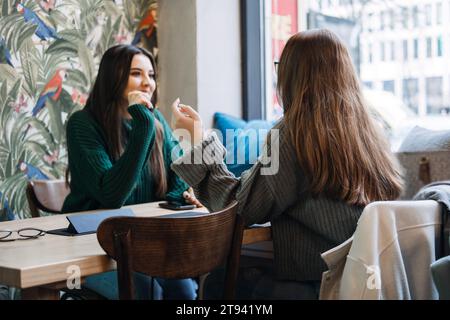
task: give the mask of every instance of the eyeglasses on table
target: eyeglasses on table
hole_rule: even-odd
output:
[[[40,229],[34,228],[21,228],[23,229],[15,230],[0,230],[0,242],[9,242],[19,240],[27,240],[36,239],[46,234],[46,231]],[[13,236],[16,232],[18,236],[19,237],[13,237]]]

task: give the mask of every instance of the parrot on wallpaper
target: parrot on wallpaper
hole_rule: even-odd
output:
[[[65,72],[63,69],[59,69],[46,85],[40,95],[38,100],[36,104],[32,110],[32,116],[36,116],[44,107],[47,99],[51,98],[55,101],[57,101],[61,93],[62,89],[63,78],[65,77]]]
[[[30,22],[30,21],[34,24],[38,26],[35,32],[35,35],[39,37],[42,40],[46,40],[49,38],[61,39],[60,38],[56,33],[56,31],[52,28],[46,25],[39,17],[36,13],[24,6],[20,3],[18,3],[17,6],[17,11],[24,16],[24,18],[26,22]]]
[[[16,220],[15,219],[15,215],[11,208],[10,207],[7,199],[5,198],[3,205],[3,209],[5,210],[6,216],[5,214],[6,221]],[[1,215],[0,217],[0,221],[3,221],[4,219]],[[2,194],[0,191],[0,199],[2,198]]]
[[[137,31],[133,40],[131,44],[136,45],[140,42],[143,35],[147,38],[150,38],[154,32],[156,32],[155,28],[156,20],[156,9],[154,8],[150,8],[147,13],[141,21],[138,26]]]
[[[33,179],[44,180],[49,180],[50,178],[39,169],[36,167],[28,163],[21,161],[18,166],[19,170],[24,173],[29,181]]]
[[[6,44],[5,40],[1,37],[0,38],[0,63],[6,63],[13,67],[14,67],[11,60],[11,55],[6,45]]]
[[[51,12],[55,8],[56,0],[43,0],[38,2],[41,8],[47,12]]]

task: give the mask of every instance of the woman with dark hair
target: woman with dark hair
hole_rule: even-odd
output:
[[[273,129],[266,142],[265,152],[256,164],[238,179],[229,172],[223,162],[225,149],[214,133],[203,139],[201,120],[198,114],[189,106],[173,107],[177,127],[190,130],[194,146],[191,153],[175,161],[171,168],[191,185],[199,199],[209,210],[217,211],[236,198],[239,203],[238,212],[248,224],[271,222],[274,251],[275,280],[268,273],[253,293],[253,298],[305,299],[317,299],[321,277],[326,268],[320,254],[340,244],[352,236],[364,207],[372,201],[394,200],[400,195],[402,184],[399,168],[390,151],[389,145],[372,120],[364,101],[358,79],[346,48],[336,35],[327,30],[311,30],[296,34],[289,39],[279,60],[277,91],[284,110],[284,116]],[[196,161],[192,165],[189,160],[192,155]],[[263,293],[257,293],[260,288]]]
[[[97,77],[84,109],[73,114],[70,118],[67,125],[68,170],[67,179],[70,173],[70,193],[65,200],[62,211],[69,212],[111,208],[119,208],[124,205],[129,205],[162,200],[166,200],[182,202],[186,201],[200,206],[199,202],[188,192],[189,186],[170,169],[172,151],[179,146],[162,114],[155,108],[156,96],[156,66],[152,55],[144,49],[128,45],[117,45],[107,50],[102,57]],[[164,298],[185,299],[194,299],[196,283],[190,279],[174,280],[156,279],[164,290]],[[85,285],[111,297],[117,297],[116,272],[88,278]],[[141,285],[149,283],[145,277],[139,275]],[[98,283],[101,289],[95,288]]]

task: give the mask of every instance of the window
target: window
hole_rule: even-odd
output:
[[[374,88],[373,87],[373,82],[368,81],[364,81],[366,82],[363,82],[363,87],[370,89]]]
[[[426,26],[430,26],[432,21],[432,9],[431,4],[427,4],[426,6],[425,4],[425,22]]]
[[[427,57],[427,58],[431,58],[432,56],[432,39],[431,37],[427,37],[426,40]]]
[[[418,28],[419,26],[419,10],[417,6],[414,6],[412,12],[413,26],[414,28]]]
[[[367,17],[366,21],[362,22],[366,25],[366,28],[365,28],[368,32],[372,32],[373,30],[373,14],[369,13]]]
[[[448,26],[447,18],[450,14],[450,0],[435,0],[413,1],[407,0],[371,1],[369,5],[359,5],[363,2],[368,4],[368,0],[343,1],[341,6],[338,0],[331,1],[323,0],[321,9],[318,1],[296,0],[298,7],[286,12],[294,16],[298,14],[298,22],[307,21],[307,25],[302,25],[298,28],[326,28],[335,32],[348,48],[365,91],[365,98],[372,96],[372,103],[380,105],[380,110],[387,105],[397,108],[399,113],[413,115],[404,123],[400,119],[393,124],[393,131],[408,133],[409,129],[399,129],[404,125],[416,125],[435,130],[450,130],[450,111],[447,116],[443,110],[450,109],[450,70],[447,66],[449,53],[444,52],[450,44],[450,36],[444,26]],[[268,62],[266,66],[267,83],[272,95],[275,81],[272,74],[274,56],[278,58],[284,44],[280,41],[281,45],[278,49],[270,46]],[[275,98],[270,99],[268,94],[266,99],[271,102],[267,116],[272,119],[282,114]],[[292,0],[263,0],[277,6],[272,8],[272,14],[281,15],[276,11]],[[293,29],[285,28],[287,38]],[[387,133],[392,137],[392,132]]]
[[[437,3],[436,6],[436,23],[437,25],[441,25],[442,23],[442,3]]]
[[[410,109],[417,113],[418,113],[418,101],[419,103],[418,94],[419,90],[418,83],[418,79],[404,79],[403,82],[403,100]]]
[[[442,48],[442,36],[438,36],[437,41],[437,56],[441,57],[443,55]]]
[[[393,93],[395,93],[395,81],[393,80],[389,80],[387,81],[383,81],[383,90],[386,91]]]
[[[402,14],[402,24],[404,29],[407,29],[409,26],[409,11],[407,7],[403,7],[401,10]]]
[[[390,53],[390,57],[391,61],[395,61],[396,57],[396,51],[395,42],[393,41],[391,41],[390,49],[391,49]]]
[[[403,40],[403,57],[404,61],[407,61],[408,59],[408,40]]]
[[[395,25],[395,14],[393,10],[391,9],[389,12],[389,26],[391,30],[394,29]]]
[[[414,58],[417,59],[418,59],[419,55],[419,43],[418,39],[414,39]]]
[[[439,114],[443,111],[444,107],[443,102],[443,81],[442,77],[431,77],[426,79],[426,84],[427,106],[427,114]]]

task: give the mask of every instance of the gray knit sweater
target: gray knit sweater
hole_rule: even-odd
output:
[[[242,215],[247,225],[270,222],[272,226],[272,232],[274,247],[274,260],[276,275],[279,280],[294,280],[298,281],[319,280],[326,267],[320,256],[321,253],[338,245],[353,235],[363,207],[349,205],[344,202],[330,199],[323,196],[312,197],[308,190],[307,182],[300,168],[295,151],[283,120],[281,120],[270,133],[262,155],[250,170],[245,171],[239,179],[228,171],[223,161],[226,150],[214,133],[210,135],[199,145],[173,163],[172,168],[180,177],[193,187],[197,198],[211,211],[220,210],[236,198],[239,203],[238,214]],[[271,137],[275,138],[279,133],[279,149],[272,147]],[[279,165],[277,170],[274,160],[278,155]]]

